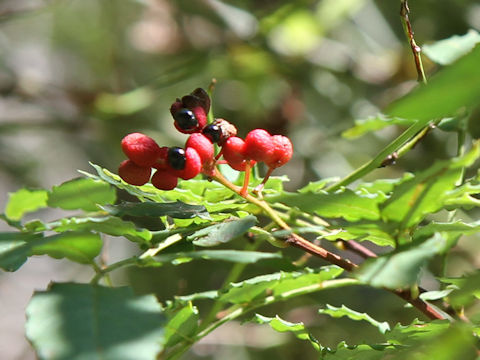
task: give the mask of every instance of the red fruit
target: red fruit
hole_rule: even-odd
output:
[[[271,158],[275,148],[272,140],[272,136],[265,130],[261,129],[255,129],[248,133],[245,139],[245,156],[249,159],[255,160],[259,162],[263,161],[267,161]]]
[[[152,167],[153,167],[159,170],[164,170],[168,169],[167,157],[168,155],[168,147],[161,147],[159,152],[159,156],[156,162]]]
[[[157,170],[153,176],[152,177],[151,181],[152,185],[158,189],[163,190],[170,190],[174,189],[177,185],[178,181],[178,178],[169,171],[165,170]]]
[[[123,180],[129,184],[139,186],[146,184],[149,181],[151,173],[151,167],[142,167],[136,164],[130,160],[124,160],[120,165],[118,171],[119,175]]]
[[[245,144],[244,140],[235,136],[233,136],[228,138],[222,147],[223,156],[227,162],[231,163],[238,164],[245,160]]]
[[[193,178],[201,172],[202,166],[202,162],[200,156],[194,148],[188,147],[185,151],[185,167],[181,170],[176,170],[172,168],[170,171],[170,173],[185,180],[188,180]]]
[[[290,160],[292,156],[293,152],[293,146],[289,138],[285,136],[279,135],[272,136],[272,140],[274,147],[274,151],[270,159],[267,160],[266,163],[270,168],[276,168],[282,166]]]
[[[204,128],[207,123],[207,117],[210,107],[210,99],[207,93],[199,87],[190,94],[183,97],[181,99],[177,98],[170,108],[170,112],[174,118],[174,125],[180,132],[188,134],[192,133],[199,132]]]
[[[153,166],[159,158],[160,154],[160,148],[155,141],[151,138],[143,134],[139,133],[131,133],[124,137],[121,142],[122,149],[126,156],[135,163],[140,166],[149,167]]]
[[[233,162],[227,162],[229,166],[238,171],[245,171],[247,164],[247,162],[250,162],[250,167],[252,167],[254,166],[256,162],[252,160],[244,160],[242,161],[237,163]]]
[[[190,135],[185,145],[186,148],[194,148],[199,155],[203,164],[212,162],[214,157],[214,147],[211,141],[207,137],[200,133],[195,133]]]

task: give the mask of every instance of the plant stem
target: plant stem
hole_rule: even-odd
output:
[[[327,192],[334,192],[342,187],[346,186],[359,179],[381,166],[384,161],[388,156],[396,151],[411,138],[425,128],[425,124],[422,122],[416,122],[406,130],[397,138],[378,153],[374,158],[357,169],[339,181],[333,184],[326,189]]]
[[[416,43],[414,37],[414,33],[410,22],[409,15],[410,11],[407,0],[401,0],[400,14],[405,34],[409,42],[412,52],[414,59],[417,72],[417,81],[426,84],[427,80],[425,74],[421,57],[421,49]]]
[[[285,240],[289,245],[296,247],[306,252],[323,259],[344,269],[349,272],[355,270],[358,266],[350,261],[336,254],[332,253],[320,246],[316,245],[300,236],[292,232]],[[285,230],[291,230],[290,226],[284,222],[274,210],[264,201],[256,198],[247,193],[244,197],[240,193],[241,189],[227,180],[216,168],[215,174],[212,178],[246,199],[248,201],[258,206],[278,225]],[[419,298],[414,297],[410,290],[396,290],[386,289],[407,301],[431,319],[444,319],[443,314],[438,312],[430,305]],[[410,128],[417,129],[413,126],[420,126],[417,122]],[[377,157],[381,159],[378,155]]]

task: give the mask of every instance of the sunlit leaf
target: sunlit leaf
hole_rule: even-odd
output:
[[[341,135],[346,138],[351,139],[359,137],[369,132],[380,130],[386,127],[394,125],[409,126],[413,124],[415,120],[410,120],[399,118],[394,118],[388,117],[380,113],[379,115],[366,118],[366,119],[355,120],[355,126],[346,130]]]
[[[376,287],[384,287],[393,289],[410,287],[417,282],[420,271],[429,259],[445,250],[447,246],[447,241],[436,233],[432,238],[417,246],[410,246],[379,257],[374,259],[369,259],[364,262],[356,273],[356,277],[361,281]]]
[[[461,179],[463,168],[472,164],[480,155],[479,143],[477,142],[470,152],[463,157],[457,158],[450,160],[438,161],[428,169],[418,173],[412,178],[403,182],[395,187],[389,198],[382,206],[381,213],[382,217],[400,223],[403,228],[409,227],[421,221],[426,214],[433,213],[443,208],[446,193],[454,188],[457,182]]]
[[[7,205],[5,209],[5,214],[9,219],[14,220],[20,220],[25,213],[32,212],[47,206],[48,194],[46,190],[35,190],[21,189],[13,193],[9,193],[9,199]]]
[[[328,193],[324,191],[320,191],[316,193],[286,193],[275,196],[267,196],[266,199],[272,203],[281,203],[291,207],[296,207],[300,209],[304,212],[314,212],[322,217],[333,218],[343,218],[350,221],[356,221],[363,219],[377,220],[380,216],[378,205],[386,199],[379,194],[360,194],[348,189],[345,189],[334,193]]]
[[[193,244],[204,247],[210,247],[225,243],[247,232],[258,220],[252,215],[236,220],[227,221],[207,227],[196,232],[189,236],[189,239],[193,239]]]
[[[388,109],[387,114],[393,117],[397,117],[411,120],[416,119],[426,124],[431,120],[455,115],[458,109],[462,107],[467,107],[474,106],[480,102],[480,73],[477,66],[480,62],[480,46],[477,45],[470,53],[463,57],[453,64],[443,69],[429,80],[428,86],[419,86],[407,95],[394,103]]]
[[[442,65],[449,65],[472,50],[476,44],[480,42],[480,34],[471,28],[465,35],[455,35],[446,39],[438,41],[432,44],[426,44],[422,47],[422,51],[433,61]]]
[[[168,321],[165,326],[165,339],[164,346],[169,347],[173,346],[182,341],[186,339],[191,339],[196,332],[198,328],[199,315],[196,307],[195,307],[191,303],[177,311],[175,313]]]
[[[103,205],[115,203],[116,198],[116,193],[114,188],[102,181],[96,181],[92,179],[84,178],[80,178],[65,182],[59,186],[54,186],[48,197],[48,205],[52,207],[57,207],[69,210],[81,209],[87,211],[93,211],[98,210],[97,205]]]
[[[335,318],[346,317],[350,318],[351,320],[360,321],[365,321],[369,323],[376,328],[383,334],[390,330],[390,325],[386,322],[380,322],[374,319],[366,313],[361,313],[353,310],[343,305],[341,307],[337,307],[326,304],[326,309],[320,309],[319,313],[328,315]]]
[[[298,323],[294,323],[281,319],[278,315],[274,318],[263,316],[259,314],[255,314],[254,318],[250,321],[260,324],[268,324],[274,330],[278,332],[288,332],[292,333],[299,339],[309,341],[316,350],[320,350],[320,347],[317,339],[307,330],[302,322]]]
[[[323,285],[322,282],[334,279],[342,273],[343,269],[333,265],[323,267],[317,270],[307,269],[301,272],[279,272],[271,274],[258,276],[238,283],[232,283],[229,288],[224,290],[220,297],[220,301],[234,303],[241,303],[250,302],[270,296],[281,298],[286,298],[302,292],[307,288],[310,290],[321,290]]]
[[[161,308],[154,295],[135,296],[129,287],[109,288],[96,285],[68,283],[54,283],[48,290],[35,293],[26,310],[27,314],[26,334],[41,359],[72,360],[70,359],[113,360],[129,359],[148,360],[155,359],[162,347],[166,321]]]
[[[102,246],[102,242],[99,235],[88,232],[66,232],[61,234],[45,237],[40,235],[16,233],[4,233],[0,234],[0,267],[7,271],[15,271],[26,261],[29,256],[36,255],[48,255],[55,258],[67,258],[73,261],[86,264],[90,263],[100,252]]]

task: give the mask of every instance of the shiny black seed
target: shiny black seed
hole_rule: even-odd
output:
[[[214,124],[208,124],[202,131],[203,135],[205,135],[212,143],[216,143],[221,139],[222,131],[220,127],[218,125]]]
[[[183,130],[191,130],[197,127],[198,125],[198,121],[195,116],[195,115],[192,111],[185,108],[182,108],[173,115],[173,117],[179,128]]]
[[[172,147],[168,149],[167,157],[167,161],[170,166],[174,169],[179,170],[183,170],[185,167],[186,161],[185,150],[179,147]]]

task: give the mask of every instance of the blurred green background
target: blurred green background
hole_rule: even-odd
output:
[[[341,139],[341,132],[352,126],[354,120],[376,114],[389,103],[415,86],[416,73],[411,53],[399,17],[400,1],[344,0],[262,1],[176,0],[2,0],[0,6],[0,203],[6,203],[7,193],[26,186],[48,188],[79,175],[77,169],[91,171],[88,160],[114,171],[124,157],[119,146],[121,138],[130,132],[145,132],[163,145],[183,145],[186,137],[174,130],[168,109],[175,98],[187,94],[197,87],[207,87],[213,77],[217,80],[213,100],[214,114],[236,124],[241,136],[256,127],[291,137],[295,148],[294,159],[277,174],[286,174],[291,179],[286,188],[292,190],[319,178],[345,175],[369,159],[402,130],[394,127],[353,140]],[[408,310],[401,311],[401,303],[394,297],[379,291],[364,288],[329,292],[321,297],[314,296],[269,308],[260,313],[270,316],[278,313],[288,320],[305,321],[323,344],[332,345],[344,338],[355,344],[375,337],[348,320],[332,320],[316,314],[316,308],[327,302],[337,305],[340,299],[356,310],[369,312],[380,320],[411,321],[416,314]],[[44,288],[50,279],[87,281],[90,275],[61,261],[31,262],[15,274],[0,274],[2,309],[0,313],[6,319],[1,326],[0,354],[6,359],[34,359],[33,354],[23,338],[23,310],[33,289]],[[314,351],[288,336],[274,333],[266,327],[228,324],[197,346],[186,358],[225,359],[262,359],[273,356],[279,359],[316,359]],[[422,45],[473,29],[480,30],[480,4],[474,0],[441,1],[411,1],[411,18],[418,44]],[[214,270],[201,262],[151,271],[132,271],[117,279],[119,284],[133,282],[138,292],[155,292],[163,302],[174,295],[219,287],[230,266],[221,264]],[[436,130],[395,166],[378,170],[370,177],[398,177],[406,170],[414,172],[435,160],[456,154],[456,137]],[[126,242],[113,238],[108,245],[112,260],[133,251]],[[468,268],[468,243],[459,252],[459,273]],[[424,62],[428,77],[439,69],[425,57]],[[256,268],[245,272],[244,277],[274,270]],[[50,220],[59,215],[54,212],[43,212],[39,215]],[[478,133],[478,124],[470,127]],[[292,257],[300,255],[293,249]]]

